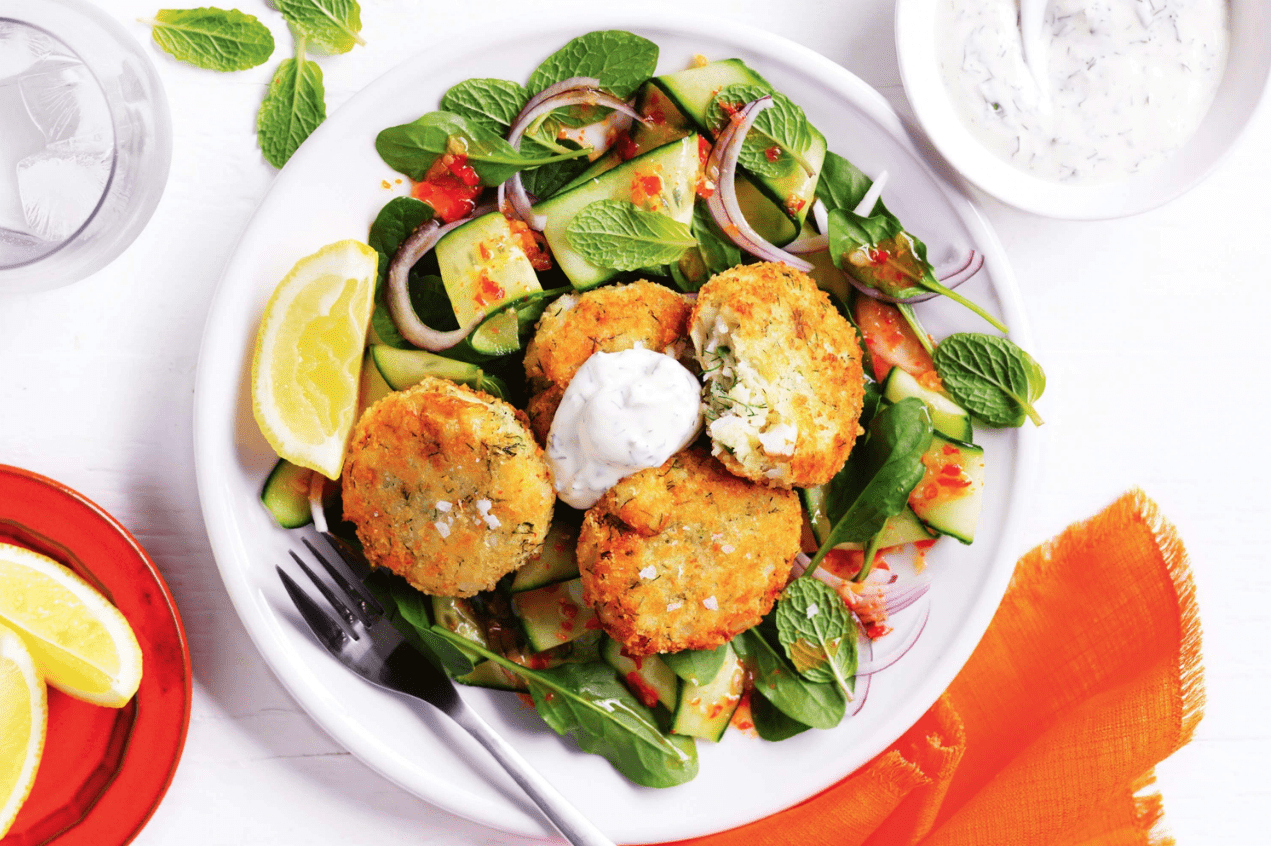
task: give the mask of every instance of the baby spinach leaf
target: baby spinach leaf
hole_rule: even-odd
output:
[[[685,250],[698,244],[689,227],[664,214],[643,210],[627,200],[599,200],[588,205],[575,216],[565,231],[572,247],[588,261],[598,266],[624,270],[636,270],[653,265],[660,265],[676,261]]]
[[[888,518],[902,512],[910,493],[922,478],[925,470],[921,459],[932,441],[932,427],[926,406],[917,398],[907,398],[897,403],[881,408],[869,422],[864,439],[855,448],[844,467],[826,486],[825,510],[832,528],[810,563],[809,570],[815,567],[832,547],[848,541],[866,543],[882,530]]]
[[[769,177],[780,177],[800,166],[812,172],[800,154],[812,144],[811,126],[803,110],[784,95],[772,90],[770,86],[747,83],[736,83],[724,87],[715,96],[708,111],[707,122],[709,126],[720,127],[745,104],[765,96],[773,97],[773,104],[758,115],[744,142],[739,161],[744,168],[754,174]]]
[[[1035,360],[1011,341],[994,336],[975,333],[956,333],[941,341],[933,358],[938,375],[951,397],[977,417],[992,426],[1012,427],[1021,425],[1026,418],[1038,425],[1043,423],[1033,405],[1045,389],[1045,374]]]
[[[325,50],[332,53],[346,53],[354,46],[366,44],[359,34],[361,28],[360,9],[356,0],[274,0],[275,7],[302,35]]]
[[[526,675],[535,704],[544,720],[559,734],[573,734],[582,750],[598,754],[609,760],[619,772],[637,784],[648,787],[669,787],[684,783],[695,777],[698,767],[696,748],[690,737],[663,734],[658,728],[651,710],[638,701],[604,662],[562,665]]]
[[[703,685],[715,678],[722,667],[727,656],[727,644],[722,644],[713,650],[685,650],[680,652],[661,655],[664,662],[677,676],[693,684]]]
[[[376,150],[389,166],[417,181],[421,180],[437,157],[457,149],[465,154],[485,185],[496,186],[520,170],[558,161],[584,156],[588,151],[580,150],[548,156],[532,157],[523,154],[506,141],[501,134],[460,115],[442,111],[428,112],[412,123],[386,128],[378,134],[375,142]]]
[[[325,118],[324,90],[322,72],[317,64],[305,58],[305,38],[298,39],[296,58],[282,61],[276,71],[260,108],[257,121],[258,142],[267,161],[276,168],[281,168],[301,144]]]
[[[460,644],[437,635],[430,618],[428,597],[411,586],[403,579],[378,568],[367,575],[365,585],[385,609],[386,618],[414,646],[452,675],[464,675],[471,672],[475,662],[460,648]]]
[[[792,719],[812,727],[827,729],[837,726],[845,716],[847,699],[842,689],[835,683],[814,683],[804,678],[791,667],[785,658],[757,627],[746,631],[735,637],[732,642],[734,648],[754,674],[754,690],[780,711]]]
[[[787,585],[776,605],[775,618],[780,642],[795,669],[807,680],[818,683],[836,682],[846,694],[852,691],[848,678],[854,675],[856,664],[855,625],[842,599],[833,588],[814,578],[798,578]]]
[[[274,39],[269,29],[254,16],[237,11],[214,8],[168,9],[158,11],[153,19],[145,22],[152,26],[152,37],[161,48],[178,60],[203,68],[218,71],[238,71],[260,65],[272,55],[275,45]]]
[[[523,185],[527,191],[539,200],[547,199],[555,194],[572,181],[590,166],[591,162],[585,156],[579,158],[555,162],[524,171],[522,175]],[[553,149],[545,146],[537,141],[535,137],[527,136],[522,138],[520,148],[523,154],[534,156],[549,155],[562,149],[573,150],[581,149],[577,143],[571,140],[563,140]]]
[[[463,81],[450,88],[442,97],[440,103],[440,110],[459,115],[494,132],[505,135],[515,119],[530,97],[529,93],[521,84],[511,81],[492,78],[477,78]]]
[[[698,768],[696,746],[691,738],[663,734],[651,709],[643,705],[617,677],[612,667],[603,662],[567,663],[551,669],[535,670],[529,669],[441,627],[435,626],[430,630],[456,648],[461,646],[483,656],[525,679],[540,715],[557,734],[572,734],[582,750],[602,755],[622,774],[637,784],[649,787],[667,787],[685,783],[696,776]]]
[[[822,200],[828,210],[842,209],[853,210],[859,205],[874,182],[847,159],[831,151],[827,151],[820,173],[815,191],[816,197]],[[880,202],[871,210],[871,214],[887,212]]]
[[[810,729],[811,727],[790,717],[774,705],[765,697],[753,692],[750,701],[751,719],[760,738],[770,742],[777,742],[787,739]]]
[[[655,74],[659,51],[656,44],[633,33],[617,30],[591,32],[575,38],[550,56],[531,74],[527,86],[530,91],[537,93],[557,82],[577,76],[594,77],[599,79],[601,87],[624,100],[632,96],[640,85]]]

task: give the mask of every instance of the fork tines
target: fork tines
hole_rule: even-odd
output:
[[[358,625],[368,628],[384,615],[384,611],[377,601],[366,592],[365,588],[347,576],[314,546],[308,538],[302,538],[302,542],[321,565],[343,596],[338,595],[293,551],[289,551],[292,558],[301,568],[329,604],[347,625],[350,634],[356,639]],[[346,561],[350,552],[341,549],[337,539],[327,535],[329,543]]]

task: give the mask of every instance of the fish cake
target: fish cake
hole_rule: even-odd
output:
[[[842,468],[858,435],[864,392],[864,375],[855,330],[808,275],[779,262],[738,266],[715,276],[701,289],[690,318],[690,335],[706,384],[704,409],[714,454],[733,472],[751,480],[781,487],[809,487],[826,483]]]
[[[712,649],[758,623],[771,608],[786,583],[801,542],[802,512],[796,492],[755,484],[729,472],[703,448],[691,448],[672,457],[660,467],[643,470],[621,480],[585,515],[577,552],[585,600],[596,609],[602,628],[632,656],[689,649]]]
[[[550,525],[555,501],[550,467],[530,431],[524,414],[501,400],[442,379],[429,377],[411,388],[388,395],[365,411],[355,426],[342,477],[344,517],[355,525],[370,564],[389,569],[426,594],[468,597],[489,588],[540,550]]]
[[[616,352],[640,346],[658,352],[675,351],[680,346],[687,355],[687,327],[691,304],[683,295],[657,283],[641,280],[630,283],[605,286],[579,294],[566,294],[549,305],[538,322],[534,336],[527,346],[524,363],[527,379],[533,392],[527,407],[533,430],[541,443],[545,443],[556,410],[567,386],[584,362],[596,351]]]

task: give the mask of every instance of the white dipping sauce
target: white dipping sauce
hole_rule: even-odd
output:
[[[547,457],[553,469],[558,496],[569,505],[582,509],[592,507],[615,482],[644,468],[657,467],[692,442],[702,426],[701,387],[696,377],[669,355],[639,348],[612,353],[598,352],[590,356],[569,383],[553,419],[547,443]]]
[[[1048,57],[1046,86],[1038,86],[1024,59],[1019,22],[1019,0],[941,0],[936,19],[940,69],[959,115],[975,136],[1000,158],[1033,175],[1057,182],[1086,184],[1116,180],[1159,163],[1193,134],[1205,115],[1221,82],[1229,48],[1228,0],[1050,0],[1042,29]]]

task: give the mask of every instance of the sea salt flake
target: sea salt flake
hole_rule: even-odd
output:
[[[453,506],[451,502],[443,500],[439,500],[435,506],[437,510],[444,512],[450,512]]]
[[[671,612],[677,610],[682,607],[682,602],[675,601],[667,604],[666,609],[667,612]]]
[[[650,565],[639,572],[640,577],[645,580],[650,580],[656,577],[657,571],[654,565]]]
[[[805,613],[808,619],[814,618],[819,612],[819,606],[815,603],[810,603],[807,608]]]
[[[449,536],[451,530],[449,524],[441,521],[438,521],[433,524],[441,536],[445,538]]]
[[[718,610],[718,602],[715,596],[710,596],[702,601],[702,605],[709,610]]]

